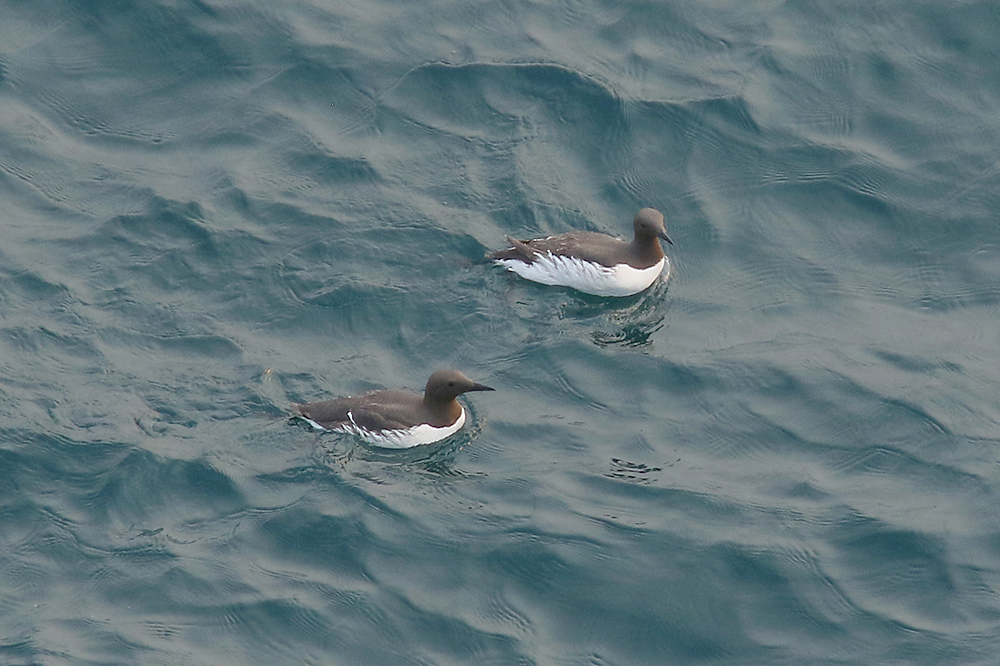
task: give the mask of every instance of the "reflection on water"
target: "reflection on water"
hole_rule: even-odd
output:
[[[638,463],[615,458],[611,458],[612,466],[611,471],[606,475],[610,478],[637,483],[646,484],[650,484],[658,481],[658,477],[652,475],[663,470],[663,467],[658,467],[650,466],[644,463]]]
[[[642,347],[650,345],[652,335],[664,328],[671,301],[667,298],[669,279],[660,279],[650,288],[640,294],[620,299],[602,299],[598,302],[580,301],[572,306],[568,306],[563,309],[563,315],[577,319],[597,318],[600,327],[591,332],[591,339],[600,346],[620,345],[627,347]]]

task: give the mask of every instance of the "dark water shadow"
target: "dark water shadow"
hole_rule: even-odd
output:
[[[628,347],[646,347],[652,345],[652,335],[664,328],[671,301],[666,299],[670,278],[658,280],[650,289],[630,297],[612,299],[581,294],[577,300],[566,305],[559,317],[581,320],[598,319],[598,326],[590,334],[591,340],[599,346],[606,347],[616,345]]]

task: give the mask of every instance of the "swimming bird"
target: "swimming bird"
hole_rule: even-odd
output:
[[[356,396],[341,397],[333,400],[303,404],[293,404],[292,409],[312,426],[317,429],[352,433],[377,446],[396,449],[408,448],[445,439],[462,428],[466,420],[465,410],[454,398],[464,393],[474,391],[493,391],[493,388],[474,382],[457,370],[441,370],[433,373],[427,381],[423,395],[408,391],[392,390],[376,390]]]
[[[634,239],[630,242],[597,232],[576,231],[538,239],[522,241],[507,237],[510,248],[493,252],[487,256],[502,266],[526,279],[545,284],[571,287],[585,293],[601,296],[630,296],[648,288],[669,264],[658,238],[673,244],[666,233],[663,214],[652,208],[642,208],[634,218]]]

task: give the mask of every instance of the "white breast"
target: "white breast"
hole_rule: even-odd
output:
[[[568,257],[548,253],[537,255],[532,263],[514,259],[499,259],[495,262],[526,279],[548,285],[568,286],[589,294],[601,296],[628,296],[642,291],[650,286],[669,263],[666,257],[656,264],[646,269],[637,269],[625,264],[619,264],[611,268],[572,257]]]
[[[428,424],[417,425],[407,429],[371,431],[361,427],[354,423],[352,414],[348,412],[350,422],[331,429],[326,428],[311,419],[305,419],[311,426],[319,430],[345,432],[357,435],[371,444],[384,448],[397,449],[404,449],[440,441],[458,432],[464,425],[466,418],[464,406],[459,417],[453,425],[442,427],[435,427]]]

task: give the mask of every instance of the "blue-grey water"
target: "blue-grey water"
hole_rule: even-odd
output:
[[[0,0],[0,664],[742,665],[1000,664],[1000,3],[995,1],[393,0]],[[529,283],[481,261],[508,234],[521,238],[579,228],[625,235],[641,206],[659,207],[668,219],[674,274],[640,296],[607,300]],[[441,444],[395,453],[288,424],[287,404],[384,387],[420,389],[432,370],[452,366],[498,390],[466,396],[472,424]]]

